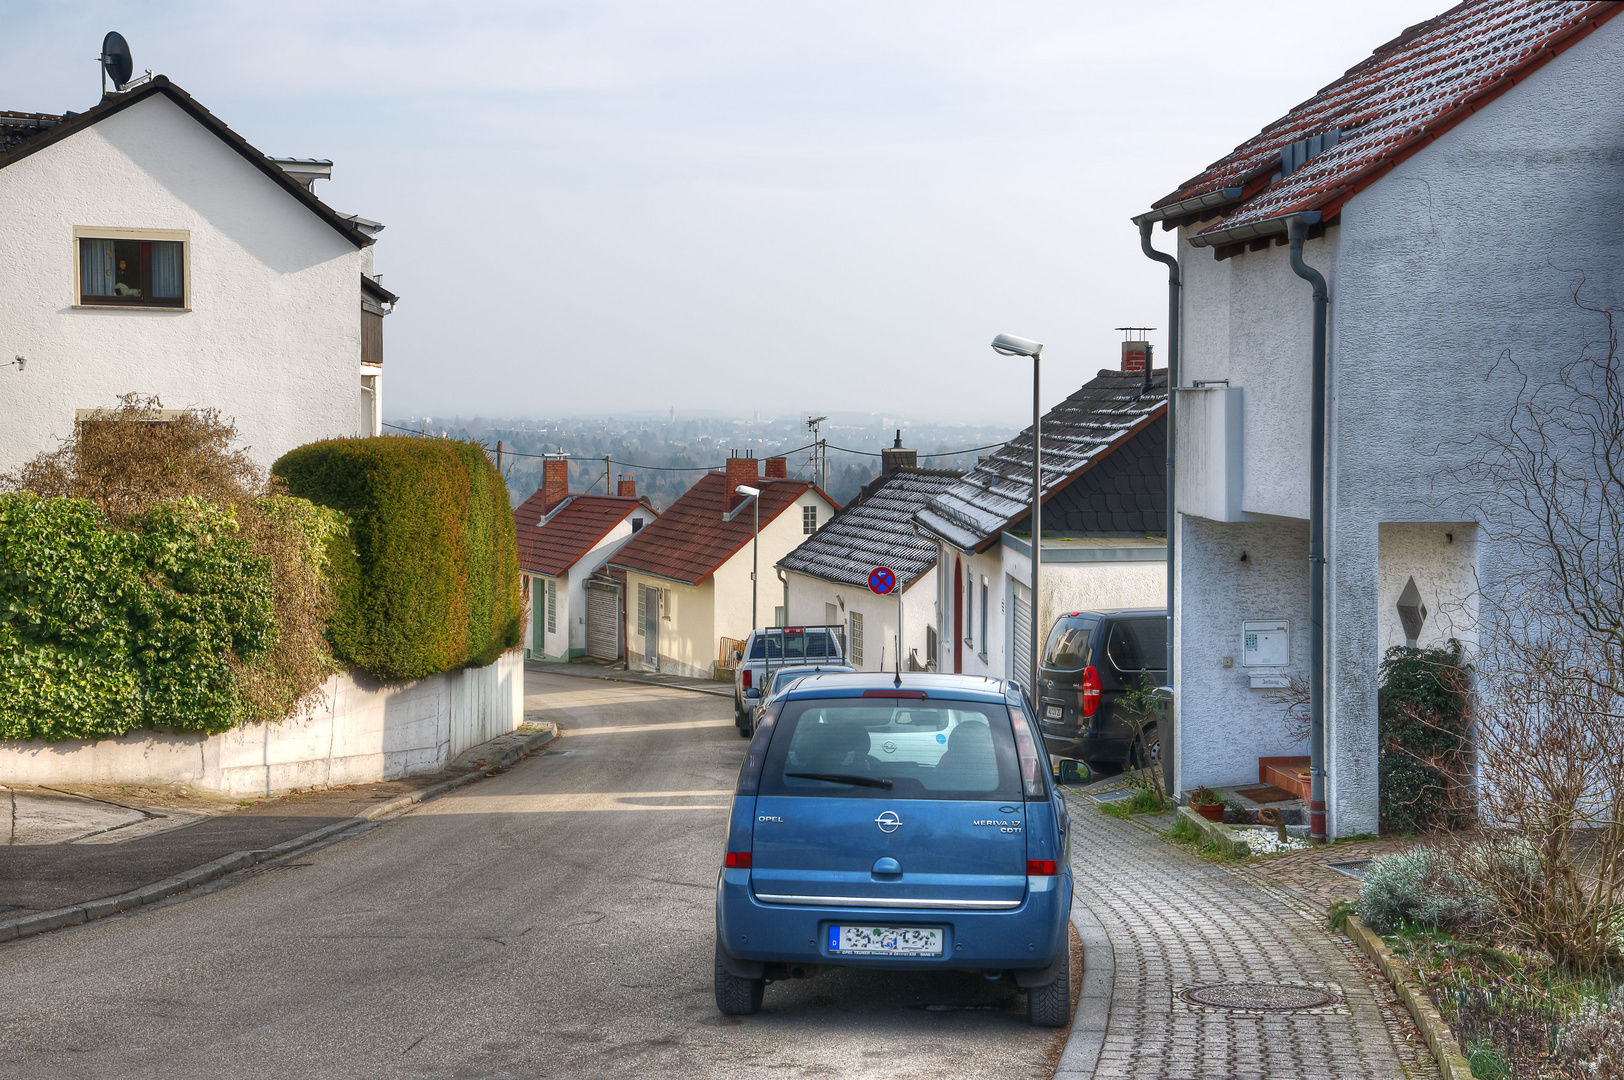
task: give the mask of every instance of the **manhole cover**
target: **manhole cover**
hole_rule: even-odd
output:
[[[1323,1007],[1335,1004],[1338,999],[1331,993],[1311,986],[1283,984],[1238,983],[1187,988],[1177,995],[1189,1003],[1203,1006],[1252,1011],[1287,1011]]]

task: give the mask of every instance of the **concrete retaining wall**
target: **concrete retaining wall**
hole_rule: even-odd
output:
[[[43,785],[70,783],[182,783],[231,795],[260,795],[292,789],[364,783],[438,771],[464,750],[518,728],[523,716],[523,654],[515,649],[488,667],[442,674],[403,684],[382,685],[359,675],[332,676],[324,686],[325,700],[312,715],[271,724],[255,723],[214,736],[141,732],[99,741],[0,742],[0,783]]]

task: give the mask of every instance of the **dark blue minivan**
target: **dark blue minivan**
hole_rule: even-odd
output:
[[[1065,1026],[1070,1012],[1068,925],[1072,888],[1065,799],[1054,786],[1029,703],[1016,684],[975,677],[910,673],[895,675],[825,674],[805,677],[765,709],[741,768],[717,890],[715,994],[720,1011],[734,1016],[758,1011],[767,981],[810,976],[826,965],[975,970],[1010,977],[1028,993],[1028,1017],[1037,1026]]]

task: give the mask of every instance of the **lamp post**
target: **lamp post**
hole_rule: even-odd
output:
[[[752,630],[758,629],[757,612],[757,594],[758,590],[757,575],[759,564],[759,502],[760,490],[747,485],[738,485],[735,489],[736,493],[755,500],[753,507],[754,519],[754,527],[752,553]]]
[[[1000,334],[992,341],[992,349],[1003,355],[1031,357],[1033,364],[1033,469],[1031,503],[1031,579],[1032,601],[1030,636],[1030,683],[1028,689],[1035,708],[1042,708],[1038,703],[1038,673],[1040,662],[1040,627],[1041,503],[1041,447],[1040,366],[1042,343],[1006,334]]]

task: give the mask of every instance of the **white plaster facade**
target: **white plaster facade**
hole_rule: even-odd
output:
[[[1475,639],[1479,588],[1490,599],[1515,554],[1476,525],[1467,500],[1448,485],[1448,470],[1470,458],[1467,441],[1505,415],[1516,386],[1501,358],[1513,359],[1541,383],[1598,335],[1597,324],[1574,306],[1574,271],[1584,271],[1589,302],[1612,307],[1624,300],[1624,116],[1608,95],[1624,63],[1624,21],[1607,22],[1352,198],[1322,238],[1307,241],[1304,259],[1330,283],[1330,390],[1327,543],[1327,791],[1333,837],[1377,831],[1377,695],[1379,662],[1386,647],[1405,643],[1395,604],[1412,576],[1430,612],[1419,643]],[[1209,422],[1219,408],[1203,405],[1205,437],[1180,416],[1175,680],[1178,700],[1177,785],[1182,789],[1257,781],[1256,757],[1308,751],[1284,740],[1280,714],[1224,656],[1238,656],[1241,620],[1291,618],[1291,673],[1307,679],[1307,538],[1312,306],[1309,284],[1293,274],[1282,245],[1220,261],[1188,239],[1200,226],[1180,231],[1183,319],[1182,384],[1223,379],[1239,398],[1239,434]],[[1214,492],[1217,479],[1239,475],[1239,506]],[[1198,392],[1180,389],[1180,410]]]
[[[898,605],[896,596],[881,596],[861,587],[838,583],[793,571],[784,571],[788,600],[787,625],[829,625],[831,608],[834,615],[833,622],[846,627],[849,661],[861,671],[895,670]],[[936,626],[936,571],[934,567],[910,581],[901,592],[901,615],[903,627],[902,668],[907,671],[911,658],[920,670],[926,667],[930,656],[927,633]],[[853,616],[859,616],[862,633],[862,657],[857,656]]]
[[[938,670],[1029,682],[1028,673],[1015,670],[1015,649],[1011,647],[1015,623],[1014,597],[1030,602],[1031,561],[1029,540],[1001,532],[999,541],[978,554],[941,542],[937,566],[937,605],[940,613]],[[1068,537],[1044,537],[1042,544],[1041,602],[1036,617],[1044,638],[1057,617],[1070,611],[1104,611],[1166,606],[1166,550],[1163,541],[1152,539]],[[955,667],[955,632],[960,643]],[[965,593],[973,585],[973,597]]]
[[[695,585],[627,569],[626,634],[628,667],[632,670],[654,670],[683,677],[711,678],[719,658],[721,637],[743,640],[752,629],[752,542],[747,542],[711,574]],[[773,624],[776,607],[783,606],[782,589],[771,568],[806,538],[803,526],[803,507],[815,506],[819,522],[828,520],[836,508],[810,485],[785,509],[761,525],[759,555],[760,576],[756,621],[763,627]],[[646,663],[647,639],[638,618],[638,588],[661,589],[656,666]],[[748,499],[735,509],[735,515],[752,513]]]
[[[531,613],[526,623],[523,645],[527,656],[543,660],[566,660],[585,655],[587,650],[585,582],[634,534],[632,519],[651,520],[656,516],[652,510],[641,508],[629,513],[564,573],[556,577],[526,572],[527,592]],[[550,619],[547,608],[549,584],[555,608]]]
[[[263,468],[297,445],[328,437],[373,434],[381,402],[381,371],[367,374],[373,393],[362,389],[360,277],[371,270],[371,250],[350,240],[161,92],[152,94],[0,169],[0,353],[26,357],[25,369],[0,369],[0,471],[10,470],[72,434],[76,410],[114,407],[121,393],[157,394],[165,408],[212,407],[234,420],[254,460]],[[186,238],[187,300],[181,308],[80,307],[76,286],[76,230],[171,230]]]

